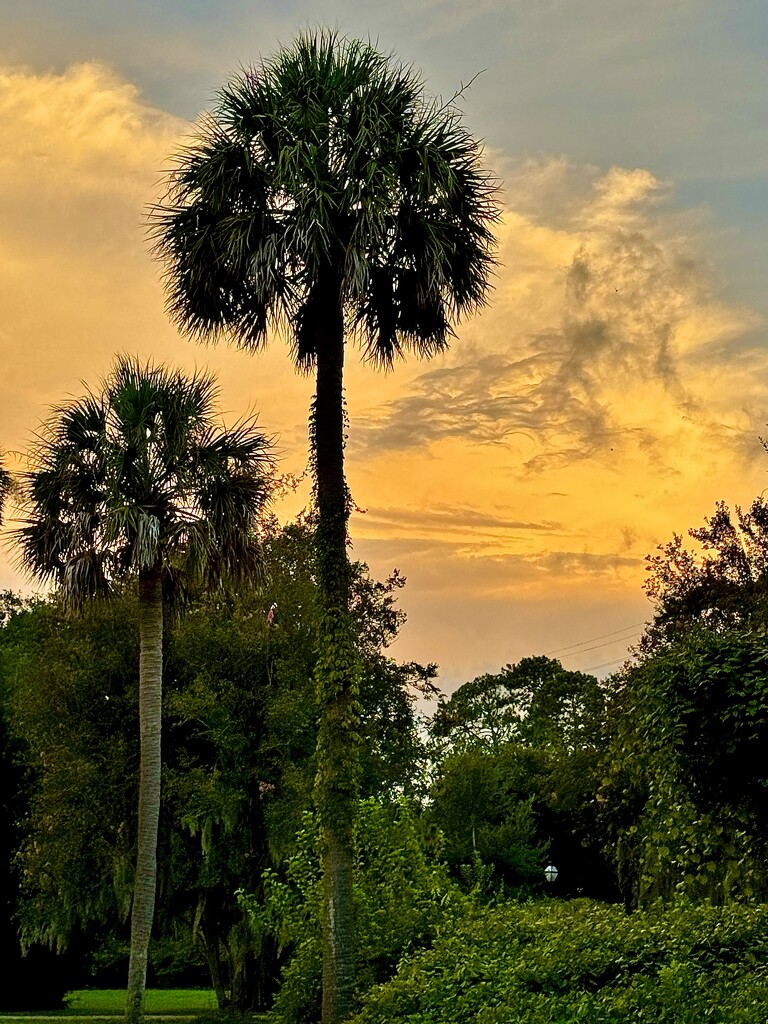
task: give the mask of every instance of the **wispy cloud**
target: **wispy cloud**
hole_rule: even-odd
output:
[[[473,600],[508,597],[540,599],[552,594],[552,580],[558,579],[558,593],[577,591],[587,585],[624,590],[628,580],[635,578],[643,563],[641,556],[613,552],[605,553],[540,547],[528,552],[496,551],[488,550],[482,537],[474,537],[468,530],[463,541],[432,536],[392,537],[377,541],[362,535],[356,547],[375,560],[386,559],[388,564],[397,566],[416,583],[420,592],[462,595]]]
[[[554,521],[523,521],[495,515],[466,506],[453,506],[433,504],[427,509],[387,508],[374,506],[360,510],[365,518],[356,518],[356,529],[360,534],[406,532],[411,536],[439,537],[458,533],[466,539],[471,536],[476,541],[480,538],[507,536],[511,533],[529,532],[549,534],[563,530],[562,524]]]
[[[356,418],[355,442],[366,452],[423,448],[448,438],[479,444],[505,445],[521,434],[533,441],[536,451],[524,461],[529,471],[567,464],[633,447],[665,464],[670,422],[689,421],[709,433],[723,428],[734,412],[730,402],[721,403],[711,386],[711,375],[726,372],[733,378],[733,343],[760,322],[755,313],[723,303],[707,260],[696,254],[695,238],[679,234],[689,226],[663,204],[668,188],[646,170],[614,168],[585,187],[584,172],[556,159],[551,165],[527,165],[532,179],[523,197],[526,214],[514,211],[514,195],[501,233],[503,265],[492,308],[478,327],[468,326],[442,363],[420,373],[397,401]],[[540,185],[544,200],[555,190],[562,195],[554,217],[543,202],[535,209],[535,188]],[[751,379],[747,391],[768,410],[768,387]],[[768,357],[762,347],[751,348],[748,361],[761,363],[768,380]],[[752,375],[745,367],[739,378]]]

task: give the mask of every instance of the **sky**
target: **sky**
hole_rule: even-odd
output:
[[[619,664],[652,611],[642,591],[646,554],[712,513],[716,500],[745,505],[768,486],[768,459],[758,438],[768,432],[768,90],[768,11],[760,0],[428,0],[250,1],[0,0],[0,117],[4,135],[0,159],[0,446],[15,469],[51,407],[98,383],[120,351],[218,374],[225,420],[257,410],[262,427],[276,438],[284,473],[305,469],[311,380],[294,373],[283,341],[256,356],[223,347],[203,349],[178,336],[165,315],[161,269],[149,256],[145,218],[171,159],[224,82],[309,27],[324,25],[367,39],[421,71],[428,92],[446,98],[471,81],[460,100],[468,130],[484,140],[486,165],[501,179],[504,211],[498,230],[500,264],[487,310],[461,324],[449,352],[428,362],[408,361],[386,375],[348,355],[347,386],[350,421],[347,472],[357,511],[350,522],[353,550],[381,578],[396,568],[409,579],[400,601],[409,618],[392,654],[438,665],[445,689],[528,655],[553,654],[567,666],[606,674]],[[0,553],[0,587],[26,588],[8,540]],[[283,518],[294,514],[308,496],[300,491],[278,507]]]

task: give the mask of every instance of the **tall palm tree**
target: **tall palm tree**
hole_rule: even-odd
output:
[[[249,419],[229,429],[217,429],[212,417],[216,388],[213,378],[204,374],[187,375],[121,357],[99,391],[56,409],[32,452],[34,467],[25,477],[26,512],[17,533],[21,546],[21,562],[36,578],[57,582],[65,604],[78,609],[87,599],[109,594],[116,582],[129,576],[138,580],[140,648],[140,764],[137,859],[131,917],[131,941],[126,1013],[129,1024],[141,1020],[149,941],[154,912],[161,771],[161,724],[164,609],[182,599],[185,582],[192,576],[211,583],[226,573],[243,573],[258,564],[254,528],[268,498],[272,460],[270,443]]]
[[[310,438],[314,474],[320,586],[325,608],[318,674],[320,709],[319,770],[315,796],[323,826],[325,886],[323,1020],[330,1024],[351,1012],[354,982],[351,910],[352,826],[356,780],[357,673],[353,634],[348,618],[349,576],[346,543],[350,502],[344,477],[344,338],[356,337],[369,360],[386,367],[409,351],[428,357],[446,348],[455,318],[484,305],[493,257],[492,225],[497,216],[496,187],[480,165],[481,148],[462,126],[456,106],[425,100],[420,78],[368,44],[322,31],[300,36],[293,45],[232,80],[220,93],[215,110],[200,123],[199,135],[180,155],[170,175],[167,199],[152,212],[157,254],[165,262],[169,311],[184,332],[203,341],[227,340],[256,351],[265,344],[269,329],[287,328],[297,366],[317,372]]]

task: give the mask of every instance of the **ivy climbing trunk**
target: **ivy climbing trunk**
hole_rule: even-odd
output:
[[[126,1024],[138,1024],[142,1019],[149,943],[153,922],[157,873],[157,849],[161,780],[161,720],[162,716],[163,620],[162,583],[160,569],[141,571],[139,577],[140,684],[140,763],[137,855],[131,919],[130,956],[126,1005]]]
[[[317,340],[317,370],[312,432],[317,510],[316,538],[322,611],[316,676],[320,713],[315,800],[322,828],[323,914],[323,965],[322,1024],[336,1024],[350,1016],[354,1006],[355,972],[355,945],[352,882],[353,852],[353,827],[356,809],[358,765],[359,671],[355,637],[349,613],[350,575],[347,548],[348,497],[344,473],[344,401],[343,390],[344,334],[339,284],[329,286],[326,281],[319,292],[324,304]]]

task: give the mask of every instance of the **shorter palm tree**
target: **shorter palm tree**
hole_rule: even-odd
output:
[[[249,418],[228,429],[218,429],[211,418],[217,389],[213,378],[203,373],[191,376],[121,356],[100,390],[55,410],[32,452],[33,469],[25,476],[25,516],[16,534],[21,546],[21,564],[37,579],[55,581],[65,604],[75,610],[90,598],[108,595],[117,582],[129,577],[138,581],[140,648],[140,766],[137,857],[131,920],[131,943],[126,1014],[129,1023],[141,1020],[149,940],[154,913],[161,770],[162,645],[165,608],[178,606],[190,578],[212,583],[226,575],[242,575],[258,567],[255,527],[268,499],[273,463],[271,444]]]

